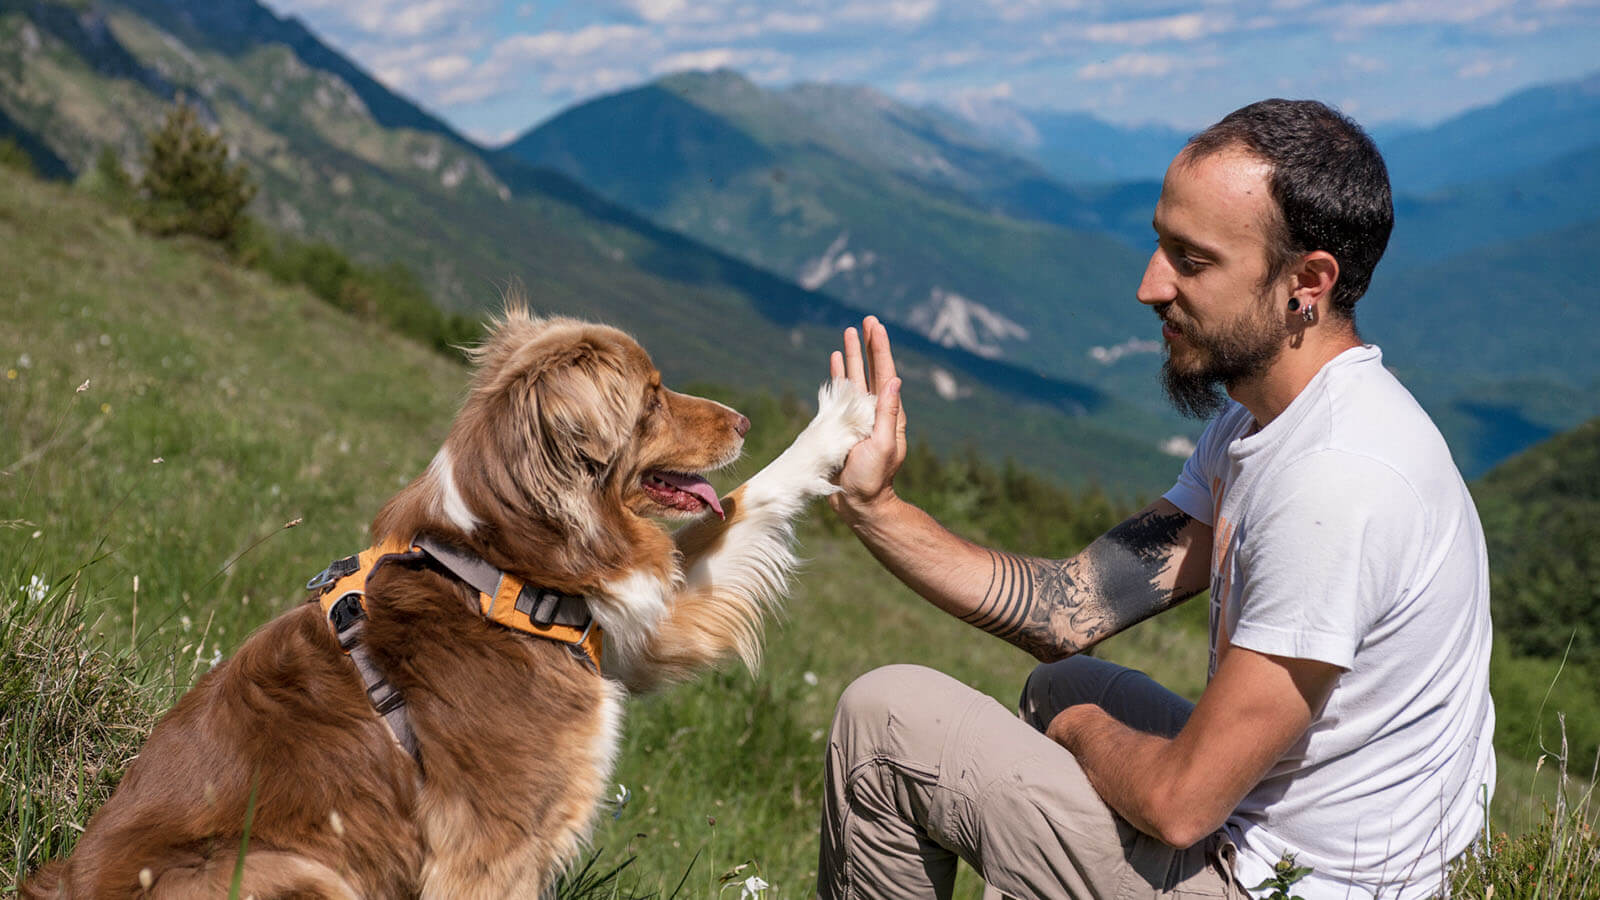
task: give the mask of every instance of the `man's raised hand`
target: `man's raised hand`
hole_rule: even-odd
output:
[[[829,497],[832,507],[848,520],[863,513],[872,506],[895,497],[892,482],[906,455],[906,419],[900,399],[901,380],[897,376],[887,331],[876,317],[868,316],[863,321],[861,332],[865,335],[867,356],[863,356],[860,335],[854,327],[844,331],[843,351],[834,351],[830,357],[830,376],[847,377],[858,386],[876,396],[875,420],[872,433],[852,449],[837,479],[842,491]]]

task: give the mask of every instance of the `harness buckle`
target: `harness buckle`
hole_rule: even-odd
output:
[[[341,596],[328,608],[328,618],[343,646],[345,639],[345,634],[365,617],[365,611],[360,601],[361,591],[349,591]]]
[[[338,580],[357,571],[360,565],[358,556],[351,556],[335,561],[308,581],[306,585],[306,591],[318,591],[332,584]]]

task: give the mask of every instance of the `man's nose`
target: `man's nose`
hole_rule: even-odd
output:
[[[1176,293],[1172,269],[1161,249],[1157,248],[1151,255],[1136,293],[1138,301],[1147,305],[1157,305],[1170,302],[1176,299]]]

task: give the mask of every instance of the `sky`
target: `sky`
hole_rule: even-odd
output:
[[[265,0],[278,15],[294,15],[384,83],[481,142],[498,146],[571,105],[685,69],[732,68],[769,87],[805,82],[865,84],[913,104],[935,103],[987,117],[1015,108],[1085,111],[1119,124],[1157,123],[1196,130],[1239,106],[1266,96],[1313,97],[1336,105],[1371,128],[1397,123],[1431,124],[1531,85],[1577,78],[1600,68],[1600,0],[1252,0],[1183,4],[1146,0],[810,0],[770,3],[747,0]]]

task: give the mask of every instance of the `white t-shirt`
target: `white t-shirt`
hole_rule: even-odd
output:
[[[1370,345],[1346,351],[1326,365],[1283,413],[1257,432],[1250,412],[1235,402],[1208,426],[1167,500],[1213,528],[1211,599],[1212,675],[1219,647],[1238,646],[1266,654],[1323,661],[1344,670],[1305,733],[1242,801],[1223,827],[1240,849],[1236,874],[1248,888],[1263,881],[1286,850],[1314,871],[1292,891],[1306,898],[1425,897],[1437,892],[1449,862],[1479,836],[1495,777],[1488,673],[1491,639],[1486,551],[1476,508],[1439,432],[1408,391],[1383,367],[1379,349]]]

